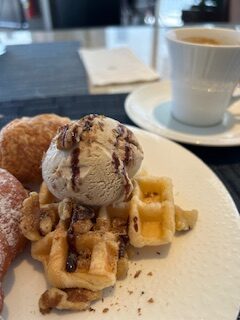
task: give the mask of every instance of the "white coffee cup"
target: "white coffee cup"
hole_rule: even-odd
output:
[[[240,32],[234,30],[218,28],[214,28],[210,29],[206,28],[193,27],[191,28],[181,28],[168,31],[166,35],[170,60],[171,70],[172,98],[171,111],[174,118],[184,123],[195,126],[208,126],[215,125],[222,121],[223,116],[229,105],[234,90],[240,78]],[[202,43],[205,41],[212,43]]]

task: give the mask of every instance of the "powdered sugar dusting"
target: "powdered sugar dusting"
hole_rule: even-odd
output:
[[[0,311],[2,309],[3,303],[3,297],[2,286],[0,282]]]
[[[1,219],[0,218],[1,223],[0,227],[0,231],[5,237],[7,241],[9,246],[14,246],[16,242],[16,237],[15,232],[13,232],[16,227],[15,227],[20,218],[20,213],[19,208],[11,208],[11,205],[12,201],[10,195],[9,197],[0,199],[0,203]]]
[[[14,248],[19,238],[20,231],[19,228],[19,224],[21,216],[21,209],[22,203],[26,195],[26,191],[18,180],[6,171],[0,168],[0,232],[2,236],[6,241],[10,249]]]
[[[7,244],[5,240],[4,242],[4,238],[0,239],[0,280],[4,272],[4,268],[6,260],[6,248],[5,248]],[[1,287],[1,283],[0,281],[0,285]]]

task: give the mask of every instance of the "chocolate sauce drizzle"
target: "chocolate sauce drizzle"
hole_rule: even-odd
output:
[[[66,271],[70,273],[75,272],[75,271],[77,267],[77,263],[78,255],[76,251],[74,250],[69,249],[66,263]]]
[[[126,250],[126,249],[129,244],[129,239],[128,235],[120,235],[118,236],[119,244],[119,250],[118,255],[119,259],[123,257],[124,257]]]
[[[76,125],[73,130],[72,135],[72,143],[75,144],[79,141],[77,141],[77,136],[79,132],[78,133],[79,126]]]
[[[138,218],[135,216],[133,219],[134,224],[134,228],[137,233],[138,231],[138,225],[137,221],[138,223]]]
[[[67,124],[63,126],[60,130],[60,137],[59,137],[62,142],[62,146],[65,147],[65,141],[67,132],[69,128],[69,125]]]
[[[72,211],[71,221],[67,232],[68,252],[68,254],[66,262],[66,271],[71,273],[75,271],[77,267],[77,263],[79,254],[77,253],[75,244],[74,223],[75,223],[80,220],[87,219],[95,219],[95,214],[94,210],[88,207],[84,207],[80,205],[76,204],[75,204]]]
[[[126,143],[125,148],[125,156],[123,161],[124,163],[124,165],[128,165],[128,164],[130,160],[131,150],[129,144],[130,143]]]
[[[125,186],[126,201],[128,197],[129,197],[131,188],[131,182],[130,184],[129,179],[127,175],[125,167],[123,169],[122,175],[123,174],[125,181],[124,188]]]
[[[79,148],[75,148],[72,152],[71,158],[71,162],[72,178],[71,176],[72,189],[75,191],[77,191],[77,187],[76,180],[80,173],[79,162],[79,158],[80,150]]]
[[[119,168],[120,164],[120,162],[119,158],[115,152],[113,152],[112,157],[113,162],[115,170],[115,173],[118,173]]]

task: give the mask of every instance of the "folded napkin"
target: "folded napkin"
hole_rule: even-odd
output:
[[[152,81],[158,79],[159,75],[153,70],[142,62],[127,48],[116,48],[112,49],[80,49],[79,52],[81,58],[82,58],[92,85],[97,86],[102,86],[112,84],[117,84],[130,83],[144,81]]]

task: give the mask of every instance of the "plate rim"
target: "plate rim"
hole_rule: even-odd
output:
[[[150,87],[151,91],[154,87],[161,89],[158,91],[161,91],[164,86],[170,87],[171,80],[162,80],[149,84],[143,85],[129,93],[126,98],[124,102],[124,108],[127,115],[133,122],[135,124],[141,128],[150,132],[158,135],[164,137],[173,141],[197,146],[216,147],[218,148],[223,147],[229,147],[240,146],[240,130],[239,133],[239,139],[228,139],[224,142],[215,143],[218,140],[214,139],[209,141],[194,138],[194,136],[190,134],[185,134],[185,137],[179,136],[169,129],[161,127],[147,121],[138,114],[132,112],[132,104],[133,104],[132,100],[140,93],[147,91]]]

